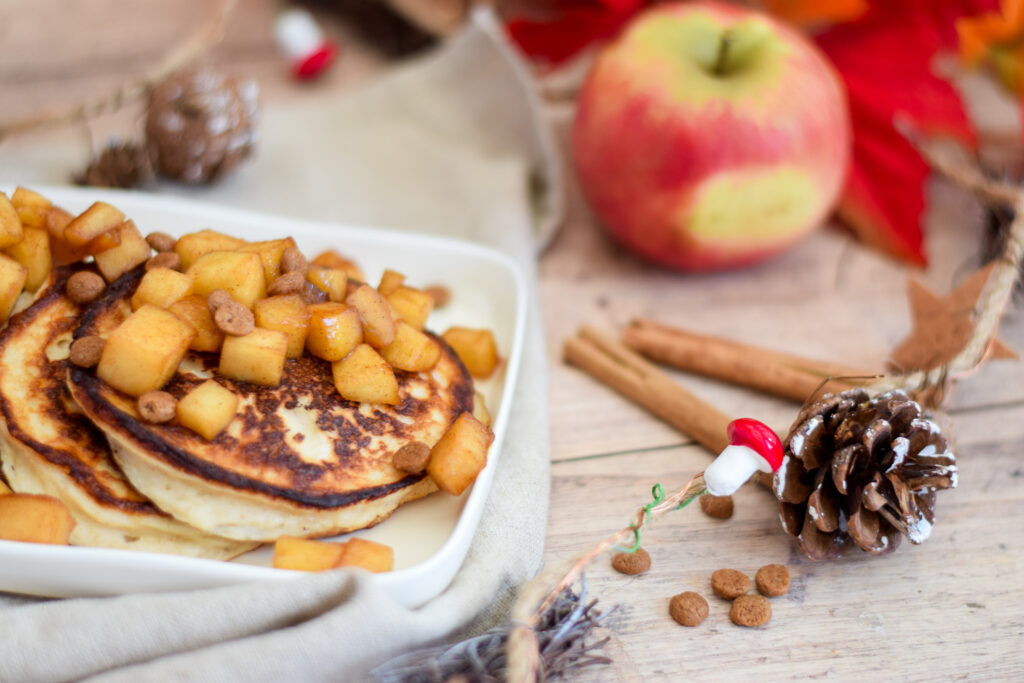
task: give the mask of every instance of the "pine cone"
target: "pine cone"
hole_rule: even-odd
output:
[[[780,502],[780,518],[784,529],[797,538],[802,549],[811,560],[839,558],[852,543],[871,554],[886,554],[896,549],[903,534],[917,545],[927,538],[933,525],[936,490],[956,487],[957,473],[955,458],[937,424],[921,411],[920,406],[900,390],[872,397],[862,388],[828,395],[801,411],[784,442],[785,457],[773,481],[773,489]]]
[[[163,175],[191,184],[208,183],[223,177],[251,153],[256,140],[259,114],[257,84],[251,80],[240,81],[201,67],[195,69],[176,72],[157,85],[150,94],[145,126],[148,148],[155,169]]]
[[[85,170],[75,177],[75,182],[80,185],[129,189],[140,187],[151,181],[153,174],[146,151],[139,144],[112,142],[96,157],[92,160]]]

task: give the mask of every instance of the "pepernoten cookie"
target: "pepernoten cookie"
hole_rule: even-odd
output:
[[[625,552],[621,552],[614,555],[612,559],[612,567],[618,572],[629,575],[636,575],[644,573],[650,569],[651,565],[651,560],[648,552],[642,548],[638,548],[635,552],[631,553]]]
[[[709,609],[707,601],[697,593],[688,591],[675,595],[670,599],[669,610],[670,616],[679,624],[692,627],[699,625],[707,617]]]
[[[714,593],[720,597],[727,599],[731,599],[741,596],[749,591],[751,587],[751,582],[748,576],[737,570],[728,568],[716,570],[712,575],[711,580],[711,587]]]
[[[772,615],[771,605],[767,598],[759,595],[741,595],[735,599],[730,610],[730,619],[737,625],[747,627],[762,626],[770,620]]]
[[[769,597],[778,597],[784,595],[788,592],[790,585],[790,576],[788,570],[784,565],[776,564],[770,564],[760,568],[756,573],[755,578],[755,583],[758,591],[763,595]]]

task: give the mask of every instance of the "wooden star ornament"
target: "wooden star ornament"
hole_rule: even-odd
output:
[[[976,324],[975,317],[978,301],[996,264],[992,263],[975,272],[945,297],[939,297],[915,280],[908,281],[908,296],[913,320],[912,331],[891,353],[890,364],[893,369],[900,372],[926,371],[934,369],[953,360],[968,344]],[[985,356],[986,359],[1003,358],[1017,358],[1017,354],[993,336]]]

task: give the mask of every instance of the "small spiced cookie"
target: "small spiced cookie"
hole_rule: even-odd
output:
[[[651,565],[650,557],[647,551],[643,548],[639,548],[633,553],[622,552],[615,554],[612,559],[612,567],[619,572],[624,574],[633,575],[641,574],[649,570]]]
[[[709,610],[708,602],[698,593],[688,591],[675,595],[670,599],[669,608],[669,614],[680,625],[693,627],[699,625],[707,617]]]
[[[751,582],[748,576],[738,570],[725,568],[717,570],[712,574],[711,581],[711,587],[714,593],[720,597],[727,599],[732,599],[743,595],[749,591],[751,587]]]
[[[703,512],[710,517],[720,519],[728,519],[733,515],[734,509],[734,503],[731,496],[716,496],[709,494],[700,495],[700,505]]]
[[[763,595],[769,597],[776,597],[784,595],[788,592],[790,585],[790,576],[788,570],[784,565],[776,564],[769,564],[758,569],[755,576],[755,583],[758,591]]]
[[[758,595],[743,595],[736,598],[733,603],[729,614],[731,621],[737,625],[747,627],[755,627],[764,625],[771,619],[772,613],[770,602],[765,597]]]

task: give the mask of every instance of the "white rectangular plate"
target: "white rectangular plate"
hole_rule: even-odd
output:
[[[252,241],[292,236],[304,253],[312,255],[330,247],[358,261],[371,284],[376,283],[385,267],[403,272],[414,286],[444,284],[453,293],[450,303],[432,314],[428,326],[436,332],[453,325],[492,329],[505,362],[493,378],[477,383],[492,415],[495,436],[485,468],[469,491],[456,498],[440,492],[401,507],[385,522],[354,535],[391,545],[395,552],[395,571],[372,576],[402,605],[418,606],[443,591],[461,566],[480,519],[492,482],[507,426],[512,394],[519,366],[525,320],[526,292],[524,278],[515,262],[499,252],[471,243],[411,233],[311,222],[248,212],[157,195],[109,190],[33,187],[69,211],[79,212],[96,200],[108,201],[134,220],[144,235],[159,230],[176,236],[208,227]],[[45,545],[0,541],[0,591],[57,597],[90,596],[197,589],[257,580],[290,580],[305,573],[271,568],[271,549],[268,545],[227,562],[125,550]]]

